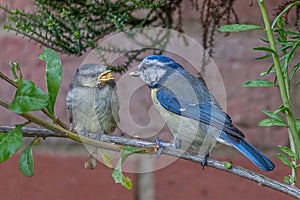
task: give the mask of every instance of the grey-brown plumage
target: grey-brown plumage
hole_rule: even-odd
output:
[[[118,113],[119,109],[118,98],[116,92],[115,81],[109,70],[105,66],[101,66],[94,64],[85,64],[78,69],[70,86],[67,98],[67,105],[69,113],[69,117],[72,129],[79,134],[93,138],[97,138],[101,136],[101,134],[108,134],[114,131],[119,121],[119,117]]]

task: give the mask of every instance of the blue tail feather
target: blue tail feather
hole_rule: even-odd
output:
[[[234,143],[233,146],[244,155],[258,167],[264,171],[272,171],[275,167],[275,165],[264,155],[260,152],[253,146],[247,142],[243,139],[241,139],[240,138],[239,143]]]

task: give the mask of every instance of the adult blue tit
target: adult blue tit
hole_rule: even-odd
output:
[[[77,69],[76,73],[70,86],[66,101],[69,114],[69,118],[72,129],[79,134],[95,139],[99,139],[103,133],[106,134],[112,133],[115,129],[119,120],[119,114],[118,116],[119,106],[116,90],[116,84],[110,70],[107,70],[106,66],[102,66],[95,64],[86,64]]]
[[[130,75],[139,77],[151,88],[151,95],[153,103],[158,110],[168,126],[174,137],[173,144],[175,148],[181,148],[190,152],[200,154],[204,159],[203,165],[205,165],[207,156],[217,142],[234,147],[244,155],[263,171],[270,171],[274,169],[274,164],[264,155],[260,152],[252,145],[247,142],[243,133],[233,125],[230,116],[223,111],[214,97],[210,92],[204,82],[189,73],[179,64],[169,57],[157,55],[153,55],[145,58],[138,66],[138,70],[130,73]]]

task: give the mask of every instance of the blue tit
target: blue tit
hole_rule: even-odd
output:
[[[66,101],[69,114],[69,118],[72,130],[73,130],[79,134],[95,139],[99,139],[103,133],[106,134],[112,133],[116,128],[119,121],[119,106],[115,82],[110,70],[107,70],[106,66],[101,66],[94,64],[86,64],[77,69],[76,73],[70,86]]]
[[[202,165],[204,166],[209,153],[217,142],[234,147],[244,155],[259,168],[264,171],[270,171],[274,169],[274,164],[264,155],[260,152],[252,145],[247,142],[243,133],[236,127],[232,123],[230,116],[223,111],[214,97],[210,92],[204,82],[189,73],[179,64],[167,56],[153,55],[145,58],[139,65],[137,71],[133,71],[128,75],[140,77],[151,89],[151,96],[153,103],[165,121],[173,135],[174,139],[172,145],[176,148],[180,148],[192,153],[197,153],[204,158]]]

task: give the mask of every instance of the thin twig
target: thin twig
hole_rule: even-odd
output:
[[[287,194],[296,198],[300,198],[300,190],[293,186],[282,183],[255,172],[248,170],[238,166],[233,166],[229,169],[224,167],[224,162],[218,161],[208,157],[207,166],[237,175],[244,178],[257,182],[259,185],[271,188],[280,192]],[[102,135],[101,141],[93,140],[89,138],[79,137],[80,138],[79,142],[86,143],[97,147],[115,151],[120,151],[121,146],[133,146],[143,148],[145,149],[145,152],[151,153],[155,153],[154,148],[155,150],[156,145],[155,143],[129,138],[106,135]],[[162,152],[163,154],[184,159],[198,163],[202,163],[203,158],[198,155],[188,153],[170,146],[165,148]],[[47,129],[30,128],[24,127],[22,130],[24,136],[27,137],[36,137],[36,136],[44,138],[51,137],[67,137],[60,134]],[[0,133],[6,133],[15,127],[9,126],[0,126]]]
[[[7,76],[1,72],[0,73],[0,78],[4,80],[10,84],[15,87],[17,87],[17,84]]]

